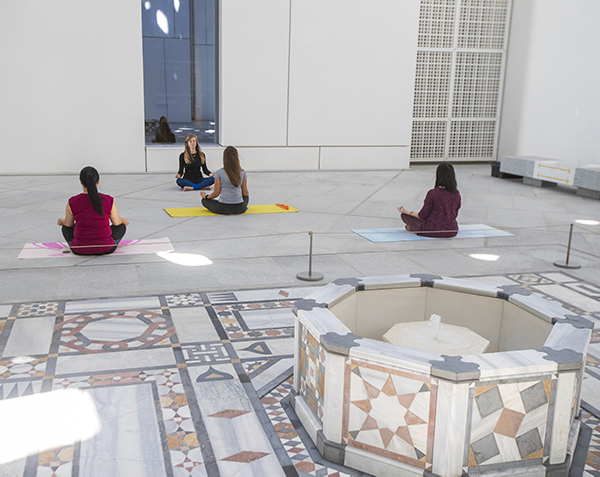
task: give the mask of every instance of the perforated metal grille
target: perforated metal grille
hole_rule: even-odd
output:
[[[415,83],[415,91],[413,111],[413,117],[426,118],[436,118],[448,116],[448,98],[450,86],[452,59],[452,53],[448,51],[417,51],[417,65]]]
[[[455,74],[452,109],[452,117],[463,118],[471,117],[484,118],[496,117],[499,97],[503,53],[477,52],[456,52]]]
[[[421,0],[413,111],[413,124],[411,140],[411,159],[434,160],[449,158],[458,158],[466,160],[493,159],[495,155],[497,122],[499,120],[503,70],[506,56],[506,41],[512,0]]]
[[[508,8],[508,0],[462,0],[460,8],[460,17],[458,29],[458,48],[491,49],[503,49]]]
[[[452,48],[453,42],[455,19],[455,0],[422,0],[420,10],[418,45],[421,48]]]
[[[453,158],[473,157],[480,158],[493,158],[496,121],[451,121],[448,148],[448,157]]]
[[[413,121],[412,127],[411,148],[411,158],[443,158],[445,154],[445,149],[447,121]]]

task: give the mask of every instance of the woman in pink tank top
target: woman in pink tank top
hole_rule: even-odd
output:
[[[86,166],[80,171],[80,181],[84,192],[70,198],[66,207],[65,218],[59,218],[57,224],[62,227],[62,233],[74,254],[83,255],[101,255],[111,253],[115,251],[119,242],[126,232],[126,227],[129,223],[127,219],[119,216],[114,200],[111,196],[99,193],[97,189],[99,178],[98,172],[94,167]]]

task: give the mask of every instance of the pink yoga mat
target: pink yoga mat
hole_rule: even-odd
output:
[[[163,252],[170,252],[174,251],[170,239],[166,238],[135,240],[122,240],[119,244],[117,250],[111,255],[128,254],[145,254]],[[19,254],[18,259],[43,258],[78,256],[72,253],[65,242],[52,242],[48,243],[27,243]]]

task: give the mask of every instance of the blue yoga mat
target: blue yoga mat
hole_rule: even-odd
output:
[[[383,228],[379,229],[360,229],[351,231],[375,243],[390,242],[416,241],[433,240],[442,240],[442,238],[437,238],[423,237],[407,231],[403,228]],[[459,225],[459,233],[452,239],[465,238],[478,238],[489,237],[512,236],[513,234],[482,224],[469,224],[465,225]]]

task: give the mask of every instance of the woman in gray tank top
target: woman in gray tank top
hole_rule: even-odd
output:
[[[213,213],[225,215],[241,214],[247,210],[249,195],[246,172],[241,168],[237,149],[233,146],[229,146],[224,150],[223,157],[223,168],[216,171],[214,178],[214,190],[211,192],[202,192],[202,205]]]

